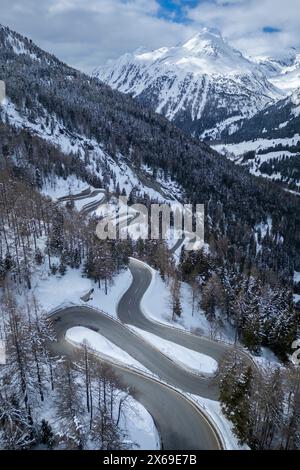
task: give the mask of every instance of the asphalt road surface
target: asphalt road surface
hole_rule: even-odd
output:
[[[118,308],[118,315],[121,322],[117,322],[99,311],[82,306],[75,306],[59,310],[52,314],[51,318],[57,339],[51,346],[55,353],[72,357],[75,348],[65,340],[65,334],[68,329],[78,325],[97,331],[137,360],[164,382],[150,378],[142,373],[136,372],[125,366],[121,367],[111,363],[109,364],[128,386],[134,388],[136,397],[140,402],[151,414],[155,422],[161,437],[161,445],[163,449],[173,450],[206,449],[218,449],[222,448],[221,440],[213,425],[205,415],[189,400],[172,387],[215,400],[219,397],[216,378],[200,377],[177,365],[127,328],[123,323],[128,323],[155,334],[165,339],[210,356],[219,361],[227,350],[227,346],[221,343],[215,342],[155,323],[145,317],[140,306],[141,300],[151,281],[151,273],[143,264],[134,260],[130,260],[130,268],[133,278],[132,284],[120,300]]]

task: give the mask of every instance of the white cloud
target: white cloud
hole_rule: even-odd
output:
[[[174,45],[189,38],[202,26],[216,27],[238,48],[249,54],[273,53],[289,46],[300,46],[300,36],[299,32],[300,16],[299,0],[202,0],[196,8],[183,7],[191,22],[186,25],[176,23],[158,17],[159,6],[156,0],[1,0],[1,23],[7,25],[19,32],[32,38],[34,42],[73,66],[88,71],[110,59],[142,46],[149,48],[155,48],[165,45]],[[261,31],[266,25],[281,29],[280,33],[266,34]]]
[[[156,17],[159,6],[155,0],[42,0],[1,0],[1,23],[10,27],[23,34],[31,37],[33,41],[45,49],[55,54],[61,59],[73,66],[88,71],[103,63],[108,59],[117,57],[126,52],[134,50],[141,46],[149,48],[156,48],[162,45],[173,45],[191,36],[191,28]]]
[[[299,30],[300,16],[299,0],[217,0],[213,2],[210,0],[202,1],[196,8],[189,10],[189,17],[194,22],[194,26],[201,25],[217,27],[237,48],[241,48],[246,54],[274,54],[290,46],[300,47],[300,34]],[[269,34],[263,32],[263,28],[267,26],[278,28],[281,32]]]

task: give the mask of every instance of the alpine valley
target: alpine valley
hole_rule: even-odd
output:
[[[279,88],[275,78],[296,71],[298,60],[277,64],[248,59],[228,45],[216,31],[204,30],[181,46],[127,55],[91,76],[68,65],[7,26],[0,26],[0,86],[7,91],[0,107],[0,450],[107,450],[104,463],[135,466],[137,457],[115,456],[110,452],[141,449],[181,451],[148,460],[153,463],[185,463],[193,455],[183,451],[231,449],[300,449],[299,370],[291,361],[300,326],[300,210],[297,175],[288,164],[297,160],[299,124],[299,91]],[[184,233],[174,237],[179,204],[204,205],[204,241],[193,251],[186,245],[196,218]],[[153,203],[160,209],[154,229],[168,212],[168,237],[149,237],[149,221]],[[98,237],[99,221],[108,226],[115,212],[119,214],[115,228],[129,227],[126,236]],[[271,179],[281,172],[284,187]]]

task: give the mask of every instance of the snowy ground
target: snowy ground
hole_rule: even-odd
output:
[[[161,338],[151,333],[145,331],[133,326],[128,325],[129,328],[139,335],[146,341],[159,350],[173,361],[185,369],[189,369],[194,373],[210,376],[214,375],[217,371],[218,365],[216,361],[208,356],[202,354]]]
[[[61,197],[66,196],[70,194],[77,194],[89,188],[89,184],[88,186],[87,183],[80,180],[74,175],[72,175],[65,179],[58,177],[56,177],[54,181],[50,181],[50,180],[45,183],[41,192],[45,195],[50,197],[55,200]]]
[[[73,327],[66,332],[66,339],[71,342],[81,346],[85,341],[89,347],[100,355],[109,358],[122,364],[142,370],[145,372],[149,373],[151,372],[135,359],[116,345],[99,333],[92,330],[88,328],[77,326],[78,327]]]
[[[274,151],[277,145],[290,146],[299,144],[300,139],[300,135],[295,133],[294,137],[290,138],[268,139],[264,139],[260,138],[255,140],[248,141],[244,141],[236,144],[226,144],[228,145],[221,144],[212,146],[219,152],[223,153],[221,152],[225,149],[236,156],[242,155],[244,153],[248,151],[256,151],[274,147]]]
[[[129,397],[129,401],[125,415],[124,413],[119,425],[128,433],[128,440],[136,444],[140,450],[160,450],[160,437],[151,415],[147,411],[138,401],[131,397]]]
[[[193,333],[204,335],[210,338],[219,339],[230,342],[234,342],[234,333],[229,326],[225,326],[222,330],[213,330],[204,313],[198,306],[196,301],[194,307],[194,314],[192,311],[192,288],[186,283],[181,283],[181,298],[182,314],[180,318],[173,320],[170,299],[170,286],[162,280],[158,272],[151,268],[152,282],[142,300],[141,306],[144,314],[154,321],[189,331]]]
[[[257,365],[262,367],[267,367],[271,366],[276,368],[277,367],[283,367],[282,363],[280,361],[273,352],[269,349],[265,347],[261,347],[261,355],[259,356],[254,356],[252,355],[253,360],[255,361]]]
[[[132,281],[132,276],[129,270],[123,271],[113,279],[113,283],[109,286],[107,295],[105,295],[104,288],[99,289],[97,285],[91,280],[83,277],[80,269],[72,269],[68,268],[64,276],[58,275],[54,276],[49,274],[48,268],[44,265],[39,269],[32,282],[35,293],[40,304],[43,309],[48,312],[55,308],[66,306],[72,303],[75,304],[90,305],[103,311],[116,319],[117,315],[116,309],[119,300],[123,294],[129,287]],[[80,298],[92,289],[94,289],[89,302],[83,302]]]

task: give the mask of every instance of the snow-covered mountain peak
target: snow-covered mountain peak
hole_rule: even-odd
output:
[[[276,75],[279,73],[283,73],[289,72],[293,70],[299,66],[300,62],[300,51],[293,47],[291,47],[285,51],[281,51],[271,57],[272,56],[259,56],[253,57],[253,61],[265,69],[266,72],[270,75]]]
[[[231,56],[237,53],[241,58],[241,53],[233,49],[224,39],[219,31],[214,29],[203,28],[203,29],[190,39],[186,42],[182,44],[182,49],[192,54],[197,55],[201,55],[205,54],[214,56],[229,55]]]
[[[252,62],[247,59],[238,51],[233,48],[226,42],[218,31],[204,28],[189,40],[177,46],[169,47],[162,47],[158,49],[150,51],[140,48],[132,54],[125,54],[118,60],[114,62],[110,61],[108,65],[114,68],[126,62],[134,62],[141,65],[148,65],[164,67],[164,69],[175,70],[182,70],[187,73],[212,75],[216,74],[223,75],[229,75],[256,71],[259,73],[259,68]],[[101,72],[104,68],[100,68],[97,72]]]
[[[218,30],[214,30],[206,28],[204,28],[190,39],[187,42],[183,43],[182,47],[187,50],[197,54],[210,49],[214,51],[218,49],[219,44],[223,42],[223,39],[220,32]]]
[[[151,67],[154,71],[157,67],[174,72],[179,71],[187,73],[206,75],[230,75],[256,72],[260,74],[259,66],[245,58],[241,53],[229,45],[223,38],[220,32],[213,29],[204,28],[187,41],[176,46],[168,47],[163,47],[149,51],[142,47],[131,53],[126,53],[116,60],[110,60],[106,65],[95,70],[94,75],[100,77],[108,71],[112,71],[115,75],[116,71],[121,69],[128,64],[138,67]]]
[[[185,67],[191,66],[191,71],[200,73],[213,74],[226,74],[243,73],[246,71],[253,71],[257,66],[248,60],[238,51],[226,42],[219,31],[205,28],[178,48],[178,55],[183,58],[176,63],[180,65],[184,64]]]
[[[163,114],[169,119],[174,121],[195,137],[217,139],[226,128],[230,133],[234,132],[242,119],[249,118],[269,104],[282,97],[279,91],[270,83],[258,64],[249,60],[227,42],[218,31],[205,28],[184,43],[171,47],[162,47],[153,51],[138,50],[131,54],[126,54],[95,71],[94,75],[114,88],[139,98],[143,104],[148,105],[156,111]]]

